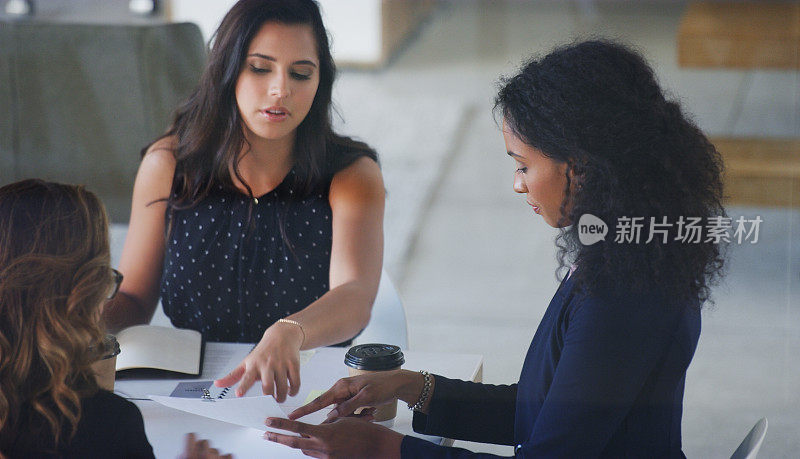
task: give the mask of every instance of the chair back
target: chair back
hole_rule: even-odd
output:
[[[404,307],[397,291],[387,272],[383,269],[377,295],[373,307],[370,321],[366,328],[354,340],[354,344],[378,343],[396,345],[404,349],[408,349],[407,325]]]
[[[734,452],[731,457],[731,459],[754,459],[756,458],[765,437],[768,425],[767,418],[761,418],[750,431],[739,446]]]
[[[63,182],[84,184],[102,199],[113,221],[128,221],[133,183],[140,160],[139,151],[167,129],[174,108],[196,87],[206,59],[205,45],[199,28],[193,24],[86,24],[34,20],[0,20],[0,175],[0,185],[24,178],[34,177]]]

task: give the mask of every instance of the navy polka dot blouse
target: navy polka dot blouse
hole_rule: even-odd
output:
[[[161,284],[161,297],[165,313],[176,327],[199,330],[208,341],[238,342],[258,342],[267,328],[276,321],[304,308],[328,291],[330,256],[332,239],[331,212],[327,194],[329,186],[321,187],[322,191],[300,199],[294,187],[294,171],[290,171],[282,183],[272,191],[254,201],[240,192],[217,187],[202,201],[192,208],[173,211],[166,249]]]

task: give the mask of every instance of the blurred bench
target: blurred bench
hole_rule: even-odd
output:
[[[730,196],[730,201],[735,204],[759,206],[777,206],[800,207],[800,139],[734,138],[710,138],[724,158],[726,168],[725,181],[725,193]]]
[[[205,47],[199,29],[193,24],[104,25],[92,24],[52,23],[25,20],[21,21],[0,21],[0,184],[30,177],[84,184],[99,195],[107,207],[112,220],[125,223],[128,219],[132,186],[139,161],[139,150],[164,131],[177,104],[189,94],[196,84],[205,61]]]
[[[680,66],[752,69],[772,68],[777,69],[800,69],[800,3],[792,2],[692,2],[688,6],[680,24],[678,34],[678,61]]]
[[[688,6],[678,29],[678,62],[680,66],[708,68],[800,70],[800,2],[692,2]],[[712,140],[726,161],[726,193],[733,204],[800,207],[800,139],[718,137]],[[795,93],[785,97],[796,97]]]

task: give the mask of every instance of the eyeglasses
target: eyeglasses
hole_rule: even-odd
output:
[[[112,268],[112,274],[114,278],[114,287],[112,291],[107,298],[109,300],[115,297],[118,292],[123,279],[123,274],[117,270]]]
[[[106,334],[102,344],[103,352],[102,360],[108,359],[117,356],[120,352],[120,346],[115,336],[111,334]]]

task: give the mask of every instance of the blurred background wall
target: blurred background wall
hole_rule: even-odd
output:
[[[771,420],[762,457],[796,457],[800,447],[800,197],[800,71],[800,10],[797,2],[718,2],[589,0],[571,1],[472,0],[428,1],[330,0],[321,2],[341,71],[334,93],[337,131],[366,140],[379,151],[387,190],[385,265],[404,298],[412,349],[484,354],[486,383],[515,383],[531,337],[556,287],[554,233],[511,190],[513,168],[490,110],[499,76],[514,72],[523,60],[575,39],[598,37],[620,40],[635,47],[652,63],[661,83],[725,155],[729,215],[763,219],[757,244],[732,245],[728,280],[714,291],[715,305],[704,310],[700,344],[687,376],[683,426],[684,450],[689,457],[728,457],[756,420],[765,415]],[[141,148],[166,128],[170,110],[191,90],[204,57],[203,46],[231,1],[175,0],[160,3],[153,15],[135,15],[124,0],[44,0],[35,2],[35,16],[16,19],[0,11],[0,183],[32,175],[83,183],[101,194],[115,222],[114,251],[117,258],[127,218],[131,187]],[[65,24],[88,24],[80,40],[64,41]],[[457,442],[472,449],[511,454],[510,448]],[[198,23],[175,32],[169,23],[185,20]]]

